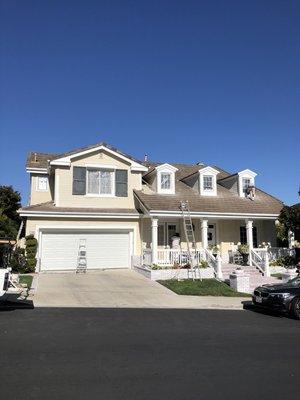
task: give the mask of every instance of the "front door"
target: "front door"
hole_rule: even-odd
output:
[[[212,245],[216,245],[216,228],[215,224],[209,224],[208,227],[208,246]]]

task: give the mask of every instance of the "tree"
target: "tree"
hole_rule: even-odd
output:
[[[278,219],[279,223],[277,226],[277,233],[278,237],[282,240],[287,240],[288,236],[288,231],[291,231],[295,233],[295,234],[300,231],[300,204],[296,204],[296,205],[290,207],[288,206],[284,206],[280,213],[279,217]]]
[[[0,237],[4,237],[15,238],[17,234],[21,220],[21,219],[17,211],[21,206],[21,197],[19,192],[14,190],[12,186],[0,186]]]

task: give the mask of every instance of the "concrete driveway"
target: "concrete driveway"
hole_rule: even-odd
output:
[[[185,296],[179,296],[161,285],[146,278],[132,270],[104,270],[106,271],[88,272],[86,274],[64,273],[56,273],[40,274],[37,278],[37,283],[36,292],[32,299],[35,307],[90,307],[113,308],[119,307],[124,308],[198,308],[227,309],[242,309],[242,300],[250,300],[239,298],[211,297]]]

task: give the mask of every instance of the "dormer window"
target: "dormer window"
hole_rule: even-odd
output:
[[[156,167],[157,175],[157,192],[163,194],[175,194],[175,173],[178,169],[169,164],[164,164]]]
[[[242,183],[243,191],[245,195],[248,193],[248,189],[251,185],[252,187],[251,183],[251,179],[249,178],[242,178]]]
[[[217,194],[217,186],[216,177],[219,172],[215,169],[209,166],[199,170],[199,191],[201,195],[206,196],[216,196]]]
[[[171,173],[163,172],[160,175],[161,180],[160,185],[162,190],[170,190],[171,188]]]
[[[204,191],[212,191],[213,189],[213,176],[209,175],[204,175],[203,178],[203,187]]]
[[[253,199],[255,194],[254,190],[251,191],[251,188],[254,188],[255,184],[255,178],[257,175],[256,173],[248,169],[247,169],[238,173],[238,180],[239,196],[242,197],[249,197]]]

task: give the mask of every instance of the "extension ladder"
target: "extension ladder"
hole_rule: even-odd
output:
[[[87,264],[86,239],[79,239],[79,248],[78,253],[77,264],[76,273],[85,273],[87,268]]]
[[[198,269],[200,278],[201,280],[199,265],[197,251],[197,247],[194,232],[194,228],[191,217],[190,212],[189,205],[188,201],[180,201],[180,208],[182,212],[183,221],[185,238],[186,239],[187,247],[188,262],[190,263],[191,268],[193,272],[193,278],[196,277],[196,269]]]

